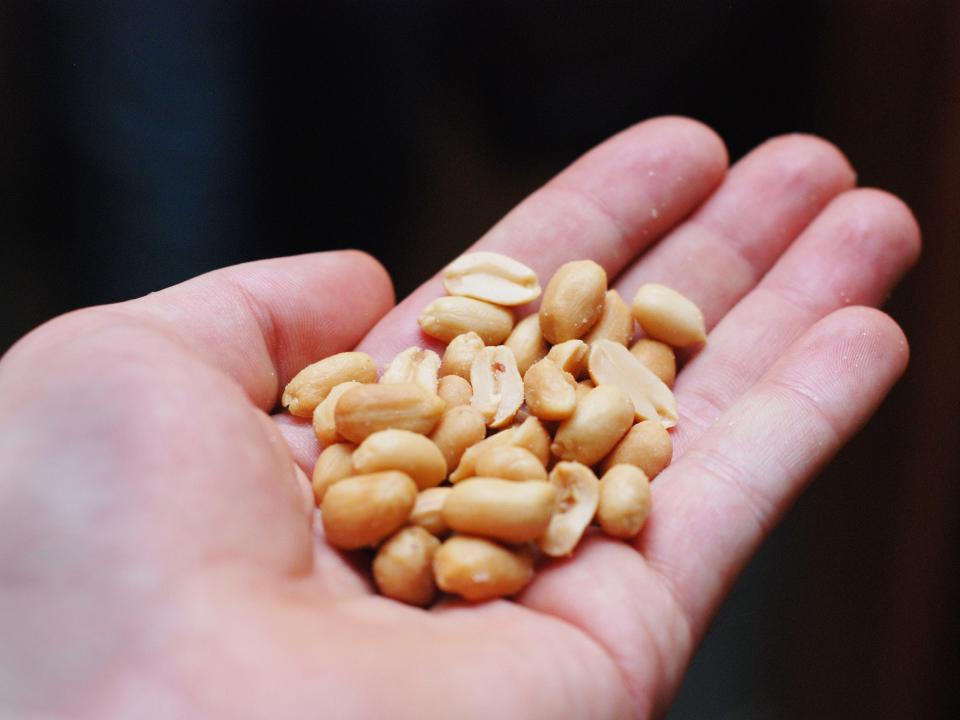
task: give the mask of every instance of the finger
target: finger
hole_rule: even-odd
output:
[[[644,122],[620,133],[586,154],[515,208],[469,249],[502,252],[531,266],[541,278],[547,278],[566,260],[589,258],[601,264],[612,277],[648,245],[697,206],[723,179],[727,161],[726,150],[717,135],[701,124],[684,118],[660,118]],[[412,345],[440,347],[420,333],[416,319],[428,302],[443,294],[442,281],[436,275],[401,303],[371,331],[360,346],[384,364],[401,349]]]
[[[384,270],[371,256],[355,251],[337,251],[258,261],[218,270],[148,296],[106,309],[132,316],[175,340],[206,363],[227,373],[242,386],[253,403],[267,412],[274,407],[284,384],[303,367],[326,356],[352,348],[393,304],[391,281]]]
[[[656,282],[668,285],[694,300],[703,311],[708,327],[712,327],[745,293],[752,289],[795,238],[836,195],[853,186],[855,175],[846,158],[830,143],[812,136],[791,135],[773,139],[761,145],[735,164],[721,186],[698,211],[619,277],[615,286],[628,301],[643,283]]]
[[[839,195],[804,232],[757,287],[738,304],[711,333],[708,343],[680,374],[675,390],[683,420],[673,434],[676,458],[745,390],[750,387],[795,339],[821,317],[849,304],[880,305],[905,271],[917,260],[920,245],[919,228],[909,209],[898,199],[879,190],[859,189]]]
[[[849,308],[836,312],[813,327],[784,354],[780,361],[699,440],[697,446],[665,470],[653,485],[653,511],[637,545],[642,555],[625,543],[595,536],[583,542],[571,561],[547,566],[521,598],[523,604],[559,617],[585,630],[617,660],[635,698],[653,694],[662,711],[682,679],[683,672],[708,622],[744,564],[812,476],[842,446],[873,411],[905,368],[908,352],[902,332],[885,314],[865,308]]]

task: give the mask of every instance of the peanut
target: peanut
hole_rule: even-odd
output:
[[[628,430],[633,422],[634,409],[629,397],[622,389],[611,385],[600,385],[587,393],[577,405],[573,415],[561,423],[556,432],[551,450],[560,460],[574,460],[585,465],[593,465],[607,455]]]
[[[577,383],[576,392],[576,400],[578,404],[588,392],[596,387],[592,380],[586,379]]]
[[[505,346],[486,347],[478,353],[471,368],[471,385],[473,389],[472,406],[483,414],[489,427],[500,428],[510,423],[523,403],[524,397],[523,382],[519,374],[512,351]]]
[[[341,396],[335,407],[335,418],[337,430],[343,437],[352,442],[359,443],[372,433],[389,428],[403,429],[424,434],[430,433],[436,425],[445,408],[443,401],[434,394],[428,392],[418,385],[410,383],[385,384],[366,384],[351,388]]]
[[[576,391],[577,383],[572,374],[563,371],[561,367],[548,358],[544,358],[531,366],[523,378],[524,395],[529,411],[542,420],[563,420],[572,415],[576,404]]]
[[[604,460],[600,471],[605,472],[615,465],[622,464],[631,464],[641,469],[650,480],[656,477],[670,462],[672,454],[672,441],[669,434],[660,422],[653,420],[647,420],[635,424]]]
[[[334,386],[352,380],[362,383],[374,383],[377,378],[377,369],[373,358],[365,353],[357,352],[344,352],[329,357],[305,367],[287,385],[282,396],[282,404],[293,416],[311,418],[317,405],[325,399]]]
[[[464,296],[506,306],[513,306],[525,304],[539,297],[541,293],[536,274],[528,267],[513,259],[497,253],[481,251],[464,255],[452,262],[443,270],[444,286],[449,295]]]
[[[388,429],[373,433],[363,440],[353,453],[352,461],[357,473],[365,475],[386,470],[398,470],[408,475],[417,485],[420,490],[438,485],[444,480],[447,474],[447,464],[441,451],[433,442],[423,435],[406,430]]]
[[[509,309],[471,298],[455,296],[436,298],[421,314],[418,321],[424,333],[444,342],[450,342],[458,335],[472,331],[477,333],[486,345],[496,345],[504,341],[510,333],[514,324],[513,314]]]
[[[540,326],[544,338],[553,345],[583,336],[598,320],[603,310],[604,298],[607,288],[607,277],[602,267],[590,260],[568,262],[559,268],[547,285],[539,312]]]
[[[321,514],[325,535],[330,544],[342,549],[353,549],[374,545],[405,524],[414,506],[417,494],[417,486],[410,477],[399,471],[387,471],[368,475],[355,476],[341,480],[328,488],[323,501]]]
[[[489,540],[466,536],[454,536],[445,541],[435,553],[433,566],[437,586],[445,592],[459,595],[469,601],[475,602],[513,595],[523,589],[533,577],[533,557],[527,550],[511,550]]]
[[[545,554],[554,557],[570,555],[580,540],[586,528],[592,521],[597,509],[599,498],[599,482],[588,466],[575,462],[559,462],[550,473],[550,483],[558,489],[556,509],[545,532],[538,540],[538,544]]]
[[[486,421],[479,412],[468,405],[452,407],[446,411],[429,437],[437,446],[445,458],[448,468],[456,468],[460,463],[464,452],[469,448],[484,440],[486,432]]]
[[[676,291],[664,285],[650,283],[640,287],[633,299],[632,312],[646,334],[653,339],[660,340],[674,347],[685,347],[706,341],[705,322],[701,311],[692,301]]]
[[[437,537],[442,537],[450,531],[442,517],[442,507],[452,488],[448,487],[433,487],[421,491],[417,496],[413,510],[408,520],[409,524],[421,527]]]
[[[630,349],[631,353],[646,367],[652,372],[666,385],[672,388],[676,375],[676,361],[673,349],[668,345],[659,341],[648,338],[640,338]]]
[[[609,290],[606,294],[602,313],[599,319],[591,330],[582,338],[586,343],[591,344],[600,339],[605,339],[622,344],[626,346],[631,342],[634,332],[634,319],[629,308],[616,290]]]
[[[542,462],[530,451],[521,447],[510,445],[504,445],[491,448],[479,456],[476,462],[476,473],[480,476],[492,477],[515,481],[538,480],[547,481],[547,472]]]
[[[352,454],[357,445],[349,443],[338,443],[327,446],[320,454],[315,464],[312,476],[312,483],[317,506],[321,504],[327,489],[334,483],[356,474],[352,461]]]
[[[516,325],[504,344],[514,352],[519,374],[524,375],[533,363],[543,358],[547,353],[548,349],[540,330],[538,314],[532,314],[523,319]]]
[[[429,605],[435,597],[437,590],[433,574],[433,559],[441,541],[422,528],[413,526],[401,529],[382,545],[374,558],[372,567],[374,580],[380,593],[386,596],[412,605],[421,606]]]
[[[343,441],[337,432],[335,420],[335,408],[339,399],[348,389],[363,384],[356,381],[348,381],[339,384],[332,388],[324,400],[318,404],[313,414],[312,424],[316,437],[324,446]]]
[[[610,468],[602,477],[599,484],[599,502],[597,510],[597,518],[603,531],[614,537],[625,539],[633,538],[639,533],[649,514],[651,507],[651,496],[649,480],[642,470],[632,465],[618,464]]]
[[[449,343],[444,353],[439,371],[439,376],[457,375],[468,381],[470,376],[470,369],[477,353],[484,348],[484,342],[476,332],[469,331],[456,336]]]
[[[513,543],[520,543],[533,540],[545,531],[553,513],[557,491],[550,483],[543,481],[516,482],[497,478],[473,477],[454,486],[443,506],[442,515],[445,522],[453,531],[489,537]]]
[[[579,379],[583,376],[587,368],[587,360],[589,347],[583,340],[575,339],[552,346],[546,356],[567,372]]]
[[[539,419],[531,416],[515,427],[509,444],[529,450],[545,467],[550,460],[550,451],[551,439],[549,434]]]
[[[396,355],[380,378],[380,383],[413,383],[432,393],[437,393],[438,381],[438,372],[441,362],[439,356],[431,350],[411,347]]]
[[[599,340],[592,346],[589,357],[589,366],[590,376],[598,386],[607,385],[614,385],[624,390],[633,402],[636,420],[657,419],[666,427],[673,427],[678,419],[676,401],[670,389],[655,375],[649,370],[628,350],[620,344],[605,340]]]
[[[447,410],[464,405],[470,405],[473,393],[472,388],[469,382],[458,375],[447,375],[439,379],[437,386],[437,395],[445,402]]]

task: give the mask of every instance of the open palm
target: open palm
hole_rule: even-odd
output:
[[[85,310],[55,320],[22,340],[0,363],[0,716],[109,718],[586,718],[645,717],[665,710],[706,627],[746,561],[814,474],[868,418],[906,366],[908,346],[896,323],[875,309],[919,253],[918,229],[907,207],[889,194],[859,188],[843,155],[822,140],[795,135],[766,142],[727,172],[724,145],[709,129],[687,119],[663,118],[636,125],[590,152],[517,207],[474,246],[516,256],[547,279],[563,261],[588,257],[602,264],[624,297],[648,280],[671,285],[699,303],[711,330],[708,344],[680,373],[675,389],[680,411],[673,464],[654,481],[654,514],[634,545],[590,535],[571,559],[549,564],[517,600],[471,605],[448,601],[426,612],[374,595],[363,572],[316,537],[304,476],[319,451],[309,425],[284,415],[269,419],[283,386],[299,368],[329,354],[358,347],[384,363],[408,345],[429,345],[414,322],[421,308],[443,291],[436,277],[395,308],[386,272],[364,254],[340,252],[264,261],[226,269],[129,303]]]

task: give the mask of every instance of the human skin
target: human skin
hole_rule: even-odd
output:
[[[855,174],[839,151],[821,139],[791,135],[766,142],[729,169],[722,140],[701,124],[681,118],[659,118],[633,126],[589,152],[514,209],[473,247],[516,256],[546,280],[563,261],[590,257],[604,267],[625,299],[646,281],[669,284],[703,308],[710,339],[684,366],[674,386],[682,421],[673,433],[675,460],[653,483],[653,513],[639,538],[630,544],[590,534],[571,559],[549,562],[517,600],[470,605],[449,600],[423,611],[375,595],[354,554],[342,555],[323,543],[305,479],[320,449],[308,422],[273,412],[285,384],[303,365],[353,347],[371,353],[382,368],[395,353],[413,344],[437,347],[417,329],[416,314],[443,289],[436,276],[394,308],[390,278],[374,260],[357,252],[332,252],[257,262],[221,270],[137,300],[70,313],[33,331],[0,359],[0,716],[23,718],[616,718],[656,716],[666,710],[698,643],[742,568],[810,480],[870,416],[907,365],[908,344],[895,322],[875,308],[919,254],[919,229],[904,203],[879,190],[855,189]]]

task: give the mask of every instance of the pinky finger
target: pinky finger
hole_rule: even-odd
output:
[[[691,625],[695,637],[699,637],[743,566],[819,469],[854,435],[872,414],[905,369],[909,355],[906,339],[897,324],[881,312],[859,306],[834,312],[810,328],[748,393],[741,397],[654,485],[655,513],[640,540],[640,548],[650,565],[662,574]]]

